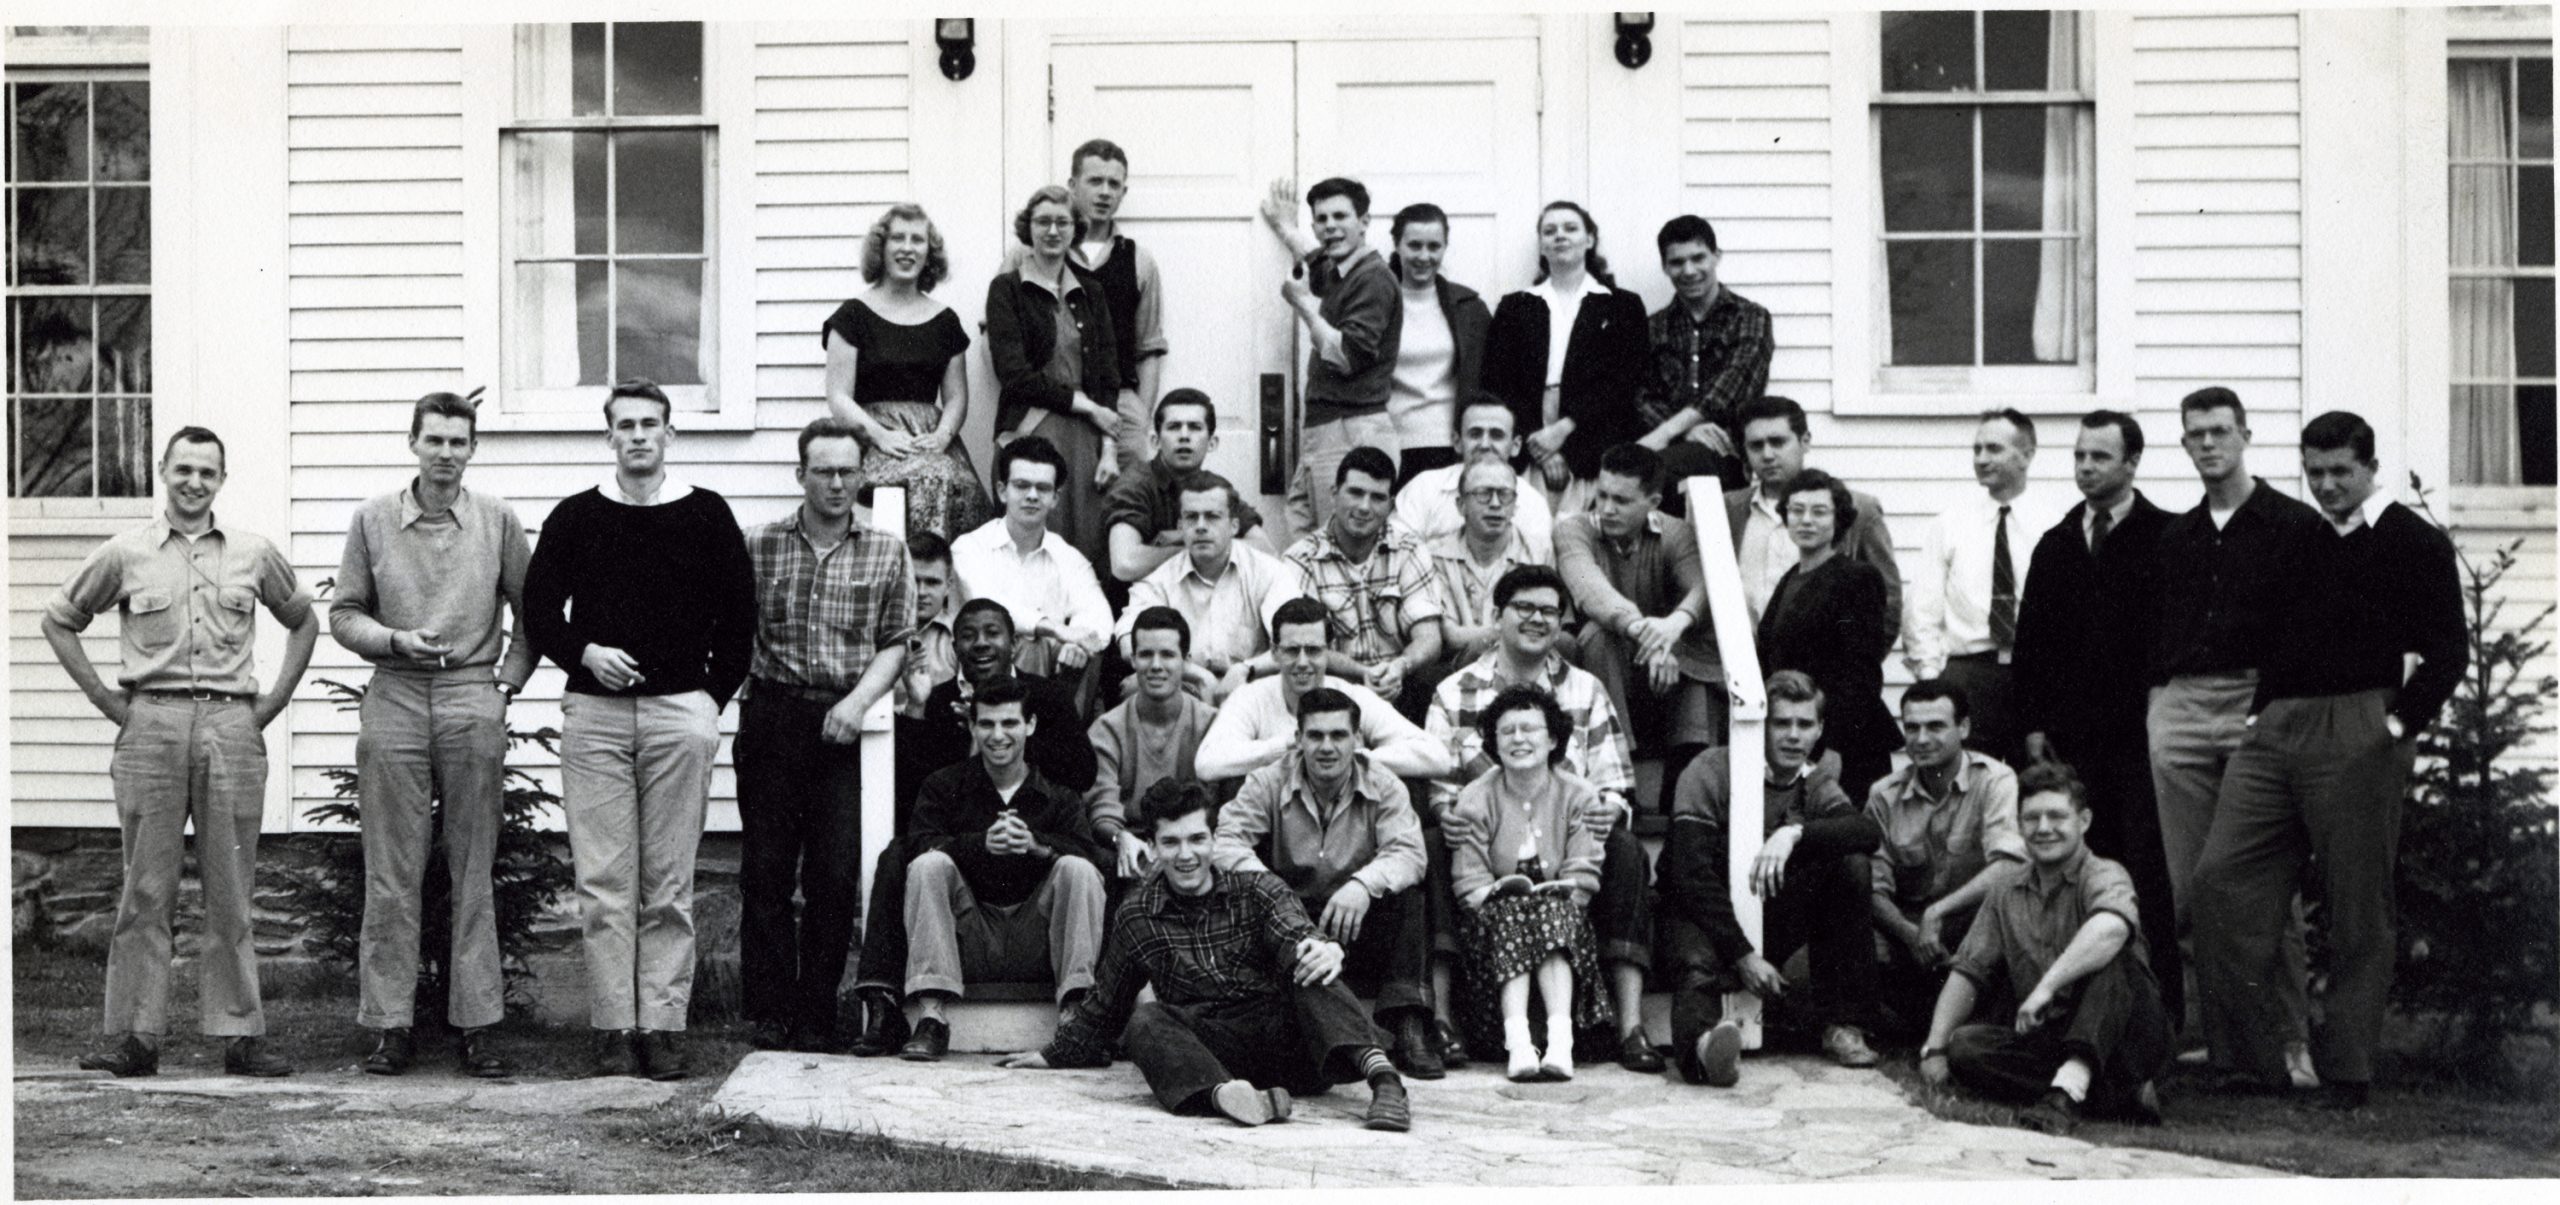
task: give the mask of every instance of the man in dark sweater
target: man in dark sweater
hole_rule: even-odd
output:
[[[2013,669],[2028,765],[2054,760],[2073,766],[2094,804],[2089,846],[2131,872],[2143,911],[2141,927],[2172,1018],[2183,1009],[2182,973],[2175,935],[2173,893],[2162,845],[2145,722],[2148,700],[2147,657],[2156,633],[2158,543],[2171,517],[2132,486],[2145,450],[2142,427],[2127,413],[2099,409],[2082,418],[2073,454],[2075,483],[2085,500],[2042,536],[2032,551],[2028,576],[2036,587],[2019,601]]]
[[[2416,513],[2376,492],[2374,434],[2364,418],[2334,410],[2303,427],[2302,473],[2326,520],[2303,535],[2295,584],[2269,634],[2271,646],[2251,704],[2250,736],[2228,766],[2195,880],[2195,931],[2203,1009],[2214,1053],[2251,1079],[2267,1083],[2284,1074],[2281,1021],[2265,988],[2286,970],[2277,954],[2290,900],[2310,864],[2318,866],[2332,956],[2316,1065],[2333,1108],[2365,1105],[2396,952],[2392,915],[2400,811],[2420,732],[2433,722],[2457,686],[2467,663],[2467,633],[2456,552],[2446,535]],[[2404,672],[2409,653],[2420,659],[2414,672]]]
[[[1866,857],[1878,845],[1879,828],[1842,790],[1836,753],[1809,760],[1822,735],[1823,695],[1809,676],[1789,669],[1769,676],[1762,814],[1764,836],[1749,885],[1765,902],[1760,949],[1756,949],[1734,916],[1727,862],[1731,844],[1729,748],[1719,746],[1694,759],[1676,781],[1671,825],[1659,866],[1663,961],[1675,970],[1672,1010],[1673,1047],[1683,1076],[1691,1082],[1730,1088],[1737,1080],[1741,1032],[1723,1013],[1723,995],[1744,990],[1775,1001],[1791,988],[1778,968],[1800,947],[1810,946],[1809,1012],[1824,1024],[1823,1049],[1840,1066],[1869,1067],[1878,1061],[1862,1031],[1876,982]]]
[[[542,525],[523,588],[526,626],[533,648],[568,672],[560,750],[564,805],[577,884],[596,1074],[681,1078],[687,1070],[675,1036],[685,1029],[695,957],[692,899],[695,863],[719,740],[718,716],[749,673],[757,620],[754,574],[740,528],[721,496],[668,479],[663,456],[672,439],[671,404],[655,383],[632,379],[614,386],[604,406],[617,470],[606,482],[562,500]]]
[[[1400,348],[1403,313],[1400,283],[1381,255],[1365,241],[1371,196],[1359,181],[1335,176],[1315,183],[1304,196],[1314,231],[1312,238],[1294,224],[1297,200],[1287,179],[1274,182],[1260,209],[1264,222],[1301,263],[1281,291],[1306,333],[1308,353],[1302,387],[1304,410],[1299,467],[1290,484],[1286,510],[1293,535],[1300,537],[1324,528],[1337,502],[1329,493],[1341,460],[1355,447],[1398,448],[1402,442],[1386,409]]]

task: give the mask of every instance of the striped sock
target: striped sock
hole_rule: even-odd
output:
[[[1389,1058],[1379,1047],[1362,1048],[1358,1056],[1362,1075],[1367,1080],[1374,1081],[1384,1078],[1396,1078],[1397,1074]]]

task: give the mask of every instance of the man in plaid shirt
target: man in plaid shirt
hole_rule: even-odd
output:
[[[1720,251],[1712,225],[1696,215],[1682,215],[1667,222],[1656,237],[1662,265],[1676,292],[1672,302],[1649,317],[1650,370],[1635,403],[1648,432],[1637,441],[1662,455],[1672,484],[1668,510],[1682,515],[1678,482],[1694,475],[1716,476],[1726,492],[1746,485],[1736,414],[1740,406],[1764,394],[1774,347],[1770,314],[1764,307],[1732,292],[1719,281]]]
[[[1134,823],[1146,831],[1160,872],[1145,879],[1116,913],[1094,989],[1081,999],[1044,1049],[1006,1056],[1000,1064],[1008,1068],[1107,1067],[1110,1041],[1118,1036],[1160,1104],[1173,1113],[1220,1115],[1247,1127],[1288,1118],[1292,1096],[1325,1091],[1330,1085],[1365,1080],[1372,1090],[1366,1128],[1399,1132],[1411,1129],[1409,1096],[1364,1008],[1340,979],[1344,950],[1317,931],[1291,889],[1270,873],[1216,870],[1211,857],[1219,807],[1199,783],[1168,779],[1149,787]],[[1138,1004],[1138,991],[1151,984],[1156,999]]]
[[[1569,664],[1558,649],[1567,595],[1563,579],[1552,567],[1526,564],[1506,572],[1493,587],[1499,634],[1497,646],[1441,682],[1434,695],[1426,723],[1427,734],[1447,745],[1456,772],[1432,783],[1424,833],[1428,872],[1425,897],[1432,901],[1434,1001],[1441,1020],[1443,1060],[1459,1046],[1448,1013],[1450,965],[1456,954],[1449,853],[1439,825],[1467,783],[1495,768],[1478,731],[1481,712],[1502,689],[1525,683],[1544,687],[1566,713],[1573,733],[1564,748],[1564,770],[1593,784],[1607,808],[1597,813],[1604,850],[1601,888],[1591,907],[1617,1005],[1621,1029],[1620,1063],[1631,1070],[1659,1073],[1665,1063],[1641,1035],[1641,998],[1653,944],[1646,898],[1648,862],[1629,820],[1634,778],[1629,740],[1606,690],[1593,674]]]
[[[1300,594],[1320,599],[1329,612],[1328,631],[1332,654],[1327,672],[1357,681],[1397,704],[1409,716],[1419,714],[1430,685],[1416,676],[1439,661],[1442,647],[1441,612],[1430,558],[1412,534],[1388,529],[1395,466],[1382,450],[1364,446],[1347,453],[1335,474],[1334,505],[1325,526],[1295,541],[1283,556],[1301,573]]]
[[[746,540],[761,603],[754,650],[734,753],[742,831],[740,952],[745,1006],[758,1045],[826,1052],[835,1046],[836,988],[844,973],[860,885],[860,732],[864,716],[896,684],[916,618],[907,547],[895,534],[873,530],[853,499],[863,448],[851,426],[823,417],[804,428],[798,439],[803,504],[784,519],[751,529]],[[806,913],[795,926],[794,888],[807,897]]]

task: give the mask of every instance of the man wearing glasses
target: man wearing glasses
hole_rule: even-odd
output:
[[[1538,494],[1518,489],[1516,473],[1498,452],[1476,452],[1460,468],[1459,508],[1463,516],[1460,529],[1428,541],[1426,548],[1433,562],[1434,582],[1441,606],[1443,642],[1451,664],[1464,665],[1486,653],[1499,639],[1496,586],[1509,572],[1523,565],[1548,563],[1546,552],[1532,548],[1514,515],[1522,499]]]
[[[1397,493],[1393,521],[1427,544],[1460,531],[1465,522],[1460,503],[1464,473],[1480,452],[1490,452],[1509,464],[1521,453],[1510,408],[1496,399],[1482,398],[1464,405],[1459,412],[1458,448],[1461,462],[1417,473]],[[1510,513],[1512,524],[1537,563],[1552,563],[1554,514],[1540,490],[1517,491]]]
[[[734,752],[742,832],[740,949],[745,1011],[759,1046],[828,1053],[835,1048],[836,990],[845,970],[859,892],[861,795],[859,738],[864,716],[899,678],[915,619],[914,592],[906,546],[895,534],[874,530],[853,501],[863,447],[853,427],[822,417],[805,427],[798,439],[803,504],[782,520],[751,529],[746,538],[761,604],[755,646]],[[808,906],[795,924],[793,902],[796,889]]]
[[[1089,560],[1063,537],[1049,530],[1047,521],[1067,472],[1067,460],[1047,438],[1035,435],[1018,438],[997,451],[994,469],[1004,515],[952,540],[953,565],[962,602],[986,597],[1002,604],[1021,634],[1015,666],[1023,671],[1045,675],[1083,670],[1111,637],[1112,612]]]

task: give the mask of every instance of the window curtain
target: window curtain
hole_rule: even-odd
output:
[[[2514,174],[2502,165],[2452,167],[2449,204],[2450,262],[2455,267],[2505,268],[2516,262],[2516,202]],[[2453,384],[2451,406],[2453,478],[2463,483],[2504,484],[2522,480],[2518,427],[2512,389],[2504,385]],[[2510,375],[2513,362],[2513,290],[2507,279],[2455,277],[2451,283],[2451,375],[2455,381],[2502,380]],[[2503,160],[2511,147],[2506,60],[2454,60],[2450,62],[2449,156],[2455,160]]]
[[[2076,237],[2066,240],[2047,239],[2041,243],[2031,339],[2037,362],[2071,364],[2082,360],[2081,335],[2092,316],[2084,312],[2095,298],[2094,257],[2088,253],[2091,212],[2090,166],[2094,159],[2094,129],[2087,108],[2075,105],[2053,105],[2046,108],[2042,211],[2043,229],[2073,231]],[[2053,92],[2076,92],[2085,87],[2079,14],[2057,11],[2050,15],[2047,86]]]

